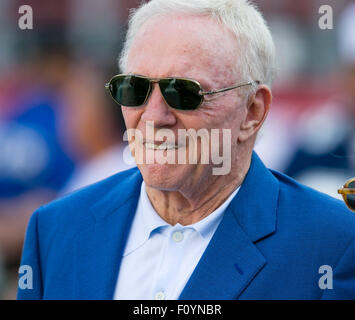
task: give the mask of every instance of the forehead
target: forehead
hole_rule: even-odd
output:
[[[133,42],[128,58],[127,68],[126,72],[139,73],[152,77],[173,76],[204,76],[208,75],[221,78],[228,76],[232,76],[234,72],[237,54],[236,42],[232,33],[210,17],[204,16],[184,16],[170,15],[153,17],[142,26]]]

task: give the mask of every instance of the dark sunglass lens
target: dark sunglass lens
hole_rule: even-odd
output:
[[[167,103],[173,108],[181,110],[193,110],[197,108],[200,104],[202,100],[202,96],[199,95],[200,87],[198,84],[192,81],[183,79],[162,79],[159,83],[160,89]]]
[[[348,206],[352,208],[352,210],[354,210],[355,212],[355,194],[347,194],[347,202]],[[355,189],[355,181],[353,181],[349,183],[348,188],[350,188]]]
[[[111,82],[111,93],[114,99],[121,105],[129,107],[130,106],[134,107],[139,106],[143,104],[145,100],[149,90],[150,84],[149,80],[141,77],[133,76],[120,76],[116,78]]]

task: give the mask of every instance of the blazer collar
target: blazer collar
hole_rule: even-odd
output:
[[[106,190],[105,196],[91,208],[91,212],[94,218],[94,222],[77,235],[76,241],[74,243],[74,299],[80,299],[111,300],[113,296],[123,253],[138,201],[142,179],[141,175],[137,168],[135,168],[118,175],[119,181],[110,189]]]
[[[117,211],[117,209],[124,205],[133,198],[137,203],[140,192],[141,185],[143,180],[139,170],[136,167],[122,173],[126,175],[118,181],[111,189],[107,191],[104,197],[91,207],[91,212],[97,221],[105,219],[113,213]],[[116,177],[120,177],[119,173]]]
[[[277,180],[265,167],[257,155],[253,153],[251,164],[250,168],[239,191],[227,209],[221,222],[179,298],[183,300],[201,299],[208,300],[222,299],[220,300],[237,299],[257,275],[267,262],[265,258],[253,242],[259,241],[275,232],[276,228],[276,213],[279,190],[279,185]]]
[[[277,210],[279,194],[279,182],[270,171],[265,166],[255,152],[253,153],[250,167],[238,193],[231,203],[230,208],[241,227],[248,236],[251,241],[255,242],[275,232],[276,228]]]

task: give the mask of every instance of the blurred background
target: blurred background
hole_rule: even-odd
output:
[[[117,59],[124,38],[129,10],[141,2],[136,0],[25,0],[0,0],[0,299],[12,299],[16,297],[17,275],[24,235],[29,216],[38,207],[69,192],[130,167],[122,158],[124,125],[120,110],[105,91],[103,84],[118,72]],[[336,197],[336,190],[349,178],[355,175],[355,0],[311,0],[305,1],[283,0],[255,1],[262,11],[271,28],[276,45],[279,72],[273,88],[274,99],[272,109],[259,137],[255,148],[268,167],[279,170],[310,186]],[[25,3],[33,8],[33,30],[22,30],[18,27],[19,7]],[[319,27],[320,5],[330,5],[333,10],[333,30],[323,30]]]

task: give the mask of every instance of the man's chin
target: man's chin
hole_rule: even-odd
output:
[[[178,189],[182,185],[184,180],[186,180],[187,176],[187,168],[182,168],[183,165],[171,164],[160,164],[156,163],[154,164],[143,164],[137,165],[140,171],[147,186],[161,190],[174,191]]]

